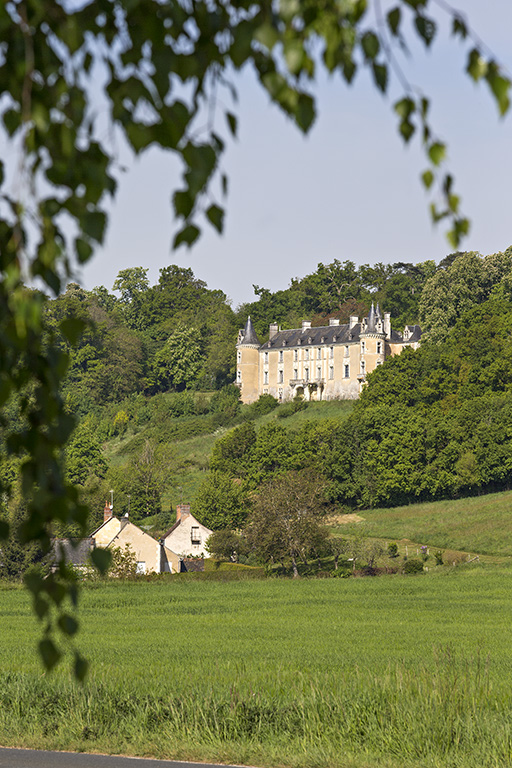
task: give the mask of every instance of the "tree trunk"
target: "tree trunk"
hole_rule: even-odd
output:
[[[334,558],[335,570],[338,570],[338,568],[339,554],[336,554]]]
[[[292,556],[293,575],[294,578],[298,578],[299,577],[299,573],[297,567],[296,561],[294,557]]]

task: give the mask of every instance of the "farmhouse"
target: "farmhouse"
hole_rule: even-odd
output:
[[[303,321],[300,329],[283,330],[275,323],[270,324],[268,341],[261,345],[249,316],[244,329],[239,331],[237,346],[237,383],[241,391],[241,400],[245,403],[255,402],[261,394],[270,394],[281,402],[293,399],[297,395],[309,400],[357,399],[367,376],[390,355],[400,354],[405,347],[418,348],[422,331],[418,325],[406,326],[403,333],[391,329],[391,313],[381,313],[380,307],[372,305],[369,315],[361,320],[356,316],[351,316],[348,324],[340,325],[339,320],[330,319],[328,326],[312,327],[311,322]]]
[[[127,544],[135,554],[137,561],[137,573],[146,573],[179,572],[181,568],[181,557],[130,521],[127,514],[119,519],[113,515],[112,506],[107,504],[104,511],[104,522],[90,536],[94,547],[113,548],[119,547],[123,549]]]
[[[209,557],[209,554],[205,548],[205,544],[212,531],[202,524],[191,514],[189,505],[177,505],[176,512],[176,521],[173,525],[162,538],[161,542],[163,546],[177,553],[183,557]]]

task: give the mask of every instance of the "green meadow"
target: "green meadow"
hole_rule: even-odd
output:
[[[512,753],[512,566],[472,564],[441,568],[424,575],[342,579],[274,579],[221,582],[183,578],[152,582],[96,583],[83,587],[79,645],[92,664],[86,685],[76,684],[65,669],[45,675],[33,650],[40,630],[31,614],[29,598],[21,588],[0,588],[0,744],[242,763],[250,765],[339,768],[493,767],[510,765]]]

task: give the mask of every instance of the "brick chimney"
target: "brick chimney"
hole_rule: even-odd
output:
[[[104,522],[108,521],[113,515],[113,509],[111,505],[107,502],[105,503],[104,514]]]
[[[271,323],[269,326],[269,340],[273,338],[274,336],[278,334],[279,330],[279,327],[277,323]]]
[[[176,510],[176,519],[177,521],[189,515],[190,513],[190,505],[186,505],[182,504],[181,505],[177,505]]]

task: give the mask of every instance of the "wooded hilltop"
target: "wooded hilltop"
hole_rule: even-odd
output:
[[[55,301],[44,298],[47,328],[58,333],[70,360],[62,391],[69,412],[78,422],[66,450],[67,473],[88,509],[92,525],[98,521],[109,492],[113,490],[118,512],[129,510],[134,520],[165,513],[185,493],[199,519],[214,530],[242,526],[255,491],[282,474],[304,470],[322,480],[325,502],[342,511],[487,492],[509,487],[512,457],[512,248],[484,257],[474,252],[454,253],[439,262],[356,265],[349,261],[319,264],[315,272],[274,293],[255,285],[256,301],[233,309],[223,291],[211,290],[189,270],[172,265],[161,270],[157,285],[150,285],[143,267],[121,270],[111,292],[102,286],[88,292],[73,282]],[[332,317],[346,323],[350,315],[367,313],[373,301],[391,314],[395,328],[419,322],[423,332],[421,348],[389,359],[371,375],[358,402],[306,404],[298,401],[281,405],[267,394],[251,406],[240,404],[234,380],[236,336],[250,314],[260,339],[267,339],[269,322],[297,328],[305,317],[322,326]],[[6,514],[12,518],[23,514],[22,490],[16,491],[20,467],[3,440],[2,478],[16,488]],[[3,431],[8,423],[24,431],[17,398],[4,407]],[[69,343],[76,320],[86,324],[76,346]],[[202,441],[201,456],[189,447],[198,436]]]

